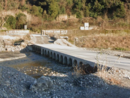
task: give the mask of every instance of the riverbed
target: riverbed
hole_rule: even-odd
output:
[[[84,75],[80,75],[80,74],[73,71],[72,67],[61,64],[53,60],[31,52],[22,53],[16,52],[12,52],[10,53],[0,53],[0,60],[1,58],[0,65],[0,98],[130,98],[130,80],[126,78],[123,78],[128,81],[126,85],[128,87],[122,87],[118,85],[109,84],[101,78],[98,76],[94,74]],[[45,85],[41,85],[41,83],[48,84],[49,81],[50,83],[51,81],[51,87],[49,84],[46,88]],[[109,74],[111,75],[115,75],[115,73],[113,74]],[[43,81],[39,81],[39,80],[39,79]],[[120,78],[120,76],[117,77]]]
[[[1,63],[0,61],[0,66],[12,67],[13,68],[23,73],[33,77],[36,78],[38,78],[42,76],[42,75],[47,76],[52,76],[55,72],[55,74],[58,73],[56,74],[61,73],[65,73],[73,70],[72,69],[71,67],[60,64],[59,64],[56,62],[52,60],[39,55],[31,52],[24,53],[14,52],[16,53],[11,52],[13,53],[9,52],[10,53],[5,52],[3,53],[0,54]]]

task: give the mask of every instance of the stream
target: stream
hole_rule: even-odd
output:
[[[0,61],[0,66],[4,66],[11,67],[23,73],[33,77],[36,78],[38,78],[42,76],[42,75],[46,76],[50,76],[59,75],[59,76],[66,73],[73,70],[72,69],[72,68],[62,64],[57,63],[57,62],[50,59],[44,57],[40,55],[30,52],[24,54],[22,53],[8,53],[4,52],[6,53],[1,53],[0,58],[1,59],[3,59],[3,61]],[[12,60],[8,60],[4,59],[7,58],[7,54],[9,58],[12,58]],[[26,55],[25,57],[21,58],[18,57],[20,56],[24,56],[22,55]],[[13,59],[14,57],[17,58],[17,57],[20,59]]]

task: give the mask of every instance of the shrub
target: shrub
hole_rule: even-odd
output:
[[[51,2],[49,4],[49,8],[48,12],[52,19],[55,19],[57,16],[59,12],[59,8],[58,3],[53,0],[51,0]]]
[[[37,6],[33,5],[31,9],[31,14],[35,15],[36,16],[42,16],[43,10],[40,6]]]
[[[79,18],[83,18],[83,12],[81,11],[77,11],[76,13],[76,17]]]
[[[24,6],[20,6],[20,8],[22,11],[26,11],[28,9],[26,5],[22,5]]]
[[[116,48],[114,49],[116,50],[125,51],[129,49],[118,47]]]
[[[124,5],[124,3],[120,3],[119,8],[118,6],[113,14],[113,17],[116,18],[116,17],[123,18],[125,17],[126,13]]]
[[[10,15],[6,16],[5,20],[6,18],[6,22],[5,26],[10,29],[15,29],[16,23],[16,18]]]
[[[20,14],[17,14],[16,18],[17,22],[16,21],[17,27],[18,29],[22,29],[26,23],[27,22],[26,15],[22,13],[18,13]]]

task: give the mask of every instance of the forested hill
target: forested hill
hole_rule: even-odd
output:
[[[116,29],[120,28],[126,29],[130,28],[130,0],[0,0],[0,27],[5,27],[8,29],[23,29],[23,27],[26,23],[28,25],[28,29],[33,30],[31,31],[36,31],[40,32],[41,29],[51,29],[49,28],[58,29],[79,29],[79,25],[83,25],[84,22],[89,22],[91,26],[92,25],[96,25],[103,28],[103,29],[107,28],[108,29]],[[70,19],[68,18],[64,22],[63,20],[59,22],[57,19],[59,15],[63,16],[63,17],[67,15],[71,17]],[[1,12],[5,12],[4,13],[10,12],[10,14],[8,14],[3,17],[3,13]],[[28,16],[29,14],[31,18],[27,18]],[[75,17],[76,15],[77,19]],[[52,21],[55,20],[57,21]],[[56,22],[58,23],[53,23]]]
[[[97,16],[101,16],[106,14],[107,15],[111,18],[121,17],[121,18],[125,17],[127,11],[126,10],[130,9],[130,0],[43,0],[45,1],[41,0],[30,0],[33,2],[29,2],[34,5],[41,6],[45,11],[46,9],[47,13],[53,17],[55,17],[59,14],[63,14],[67,13],[68,15],[73,14],[77,14],[75,15],[79,18],[90,16],[90,17],[94,17],[96,18]]]
[[[103,16],[105,15],[112,19],[115,18],[119,17],[120,18],[125,18],[130,13],[128,13],[130,9],[130,0],[4,0],[0,0],[0,10],[2,10],[2,3],[5,10],[13,10],[20,9],[24,11],[25,10],[32,14],[37,15],[35,16],[40,16],[47,15],[51,18],[54,19],[60,14],[66,14],[70,15],[72,14],[76,14],[77,18],[88,17],[92,17],[97,18],[99,16]],[[3,3],[1,2],[3,1]]]

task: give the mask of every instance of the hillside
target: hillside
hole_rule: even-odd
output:
[[[130,1],[128,0],[80,0],[32,0],[0,0],[0,26],[4,26],[8,28],[9,29],[22,29],[24,24],[27,24],[29,29],[33,31],[38,31],[39,33],[41,29],[48,29],[53,28],[53,29],[57,28],[62,29],[78,29],[80,25],[81,25],[85,22],[90,22],[90,25],[96,25],[101,27],[104,29],[109,29],[118,28],[129,29],[130,19]],[[60,17],[60,15],[63,15],[63,19],[67,14],[68,19],[67,17],[64,21],[55,21],[57,17]],[[10,17],[8,17],[3,15],[2,12],[7,13],[10,11]],[[75,17],[70,19],[68,18],[72,16],[76,16]],[[12,22],[15,25],[11,26]],[[31,17],[33,17],[33,20],[31,20]],[[9,20],[13,20],[13,22],[11,21]],[[21,13],[20,15],[17,14]],[[22,14],[25,14],[26,15],[22,15]]]
[[[9,1],[5,0],[4,3],[4,9],[6,10],[15,9],[28,10],[28,12],[33,13],[35,15],[39,16],[43,14],[45,15],[46,14],[50,16],[50,18],[55,18],[60,14],[68,14],[66,15],[76,14],[77,18],[88,17],[88,16],[93,17],[103,16],[106,15],[110,18],[114,18],[118,17],[123,18],[127,16],[130,9],[130,1],[128,0],[94,0],[60,0],[11,0]]]

